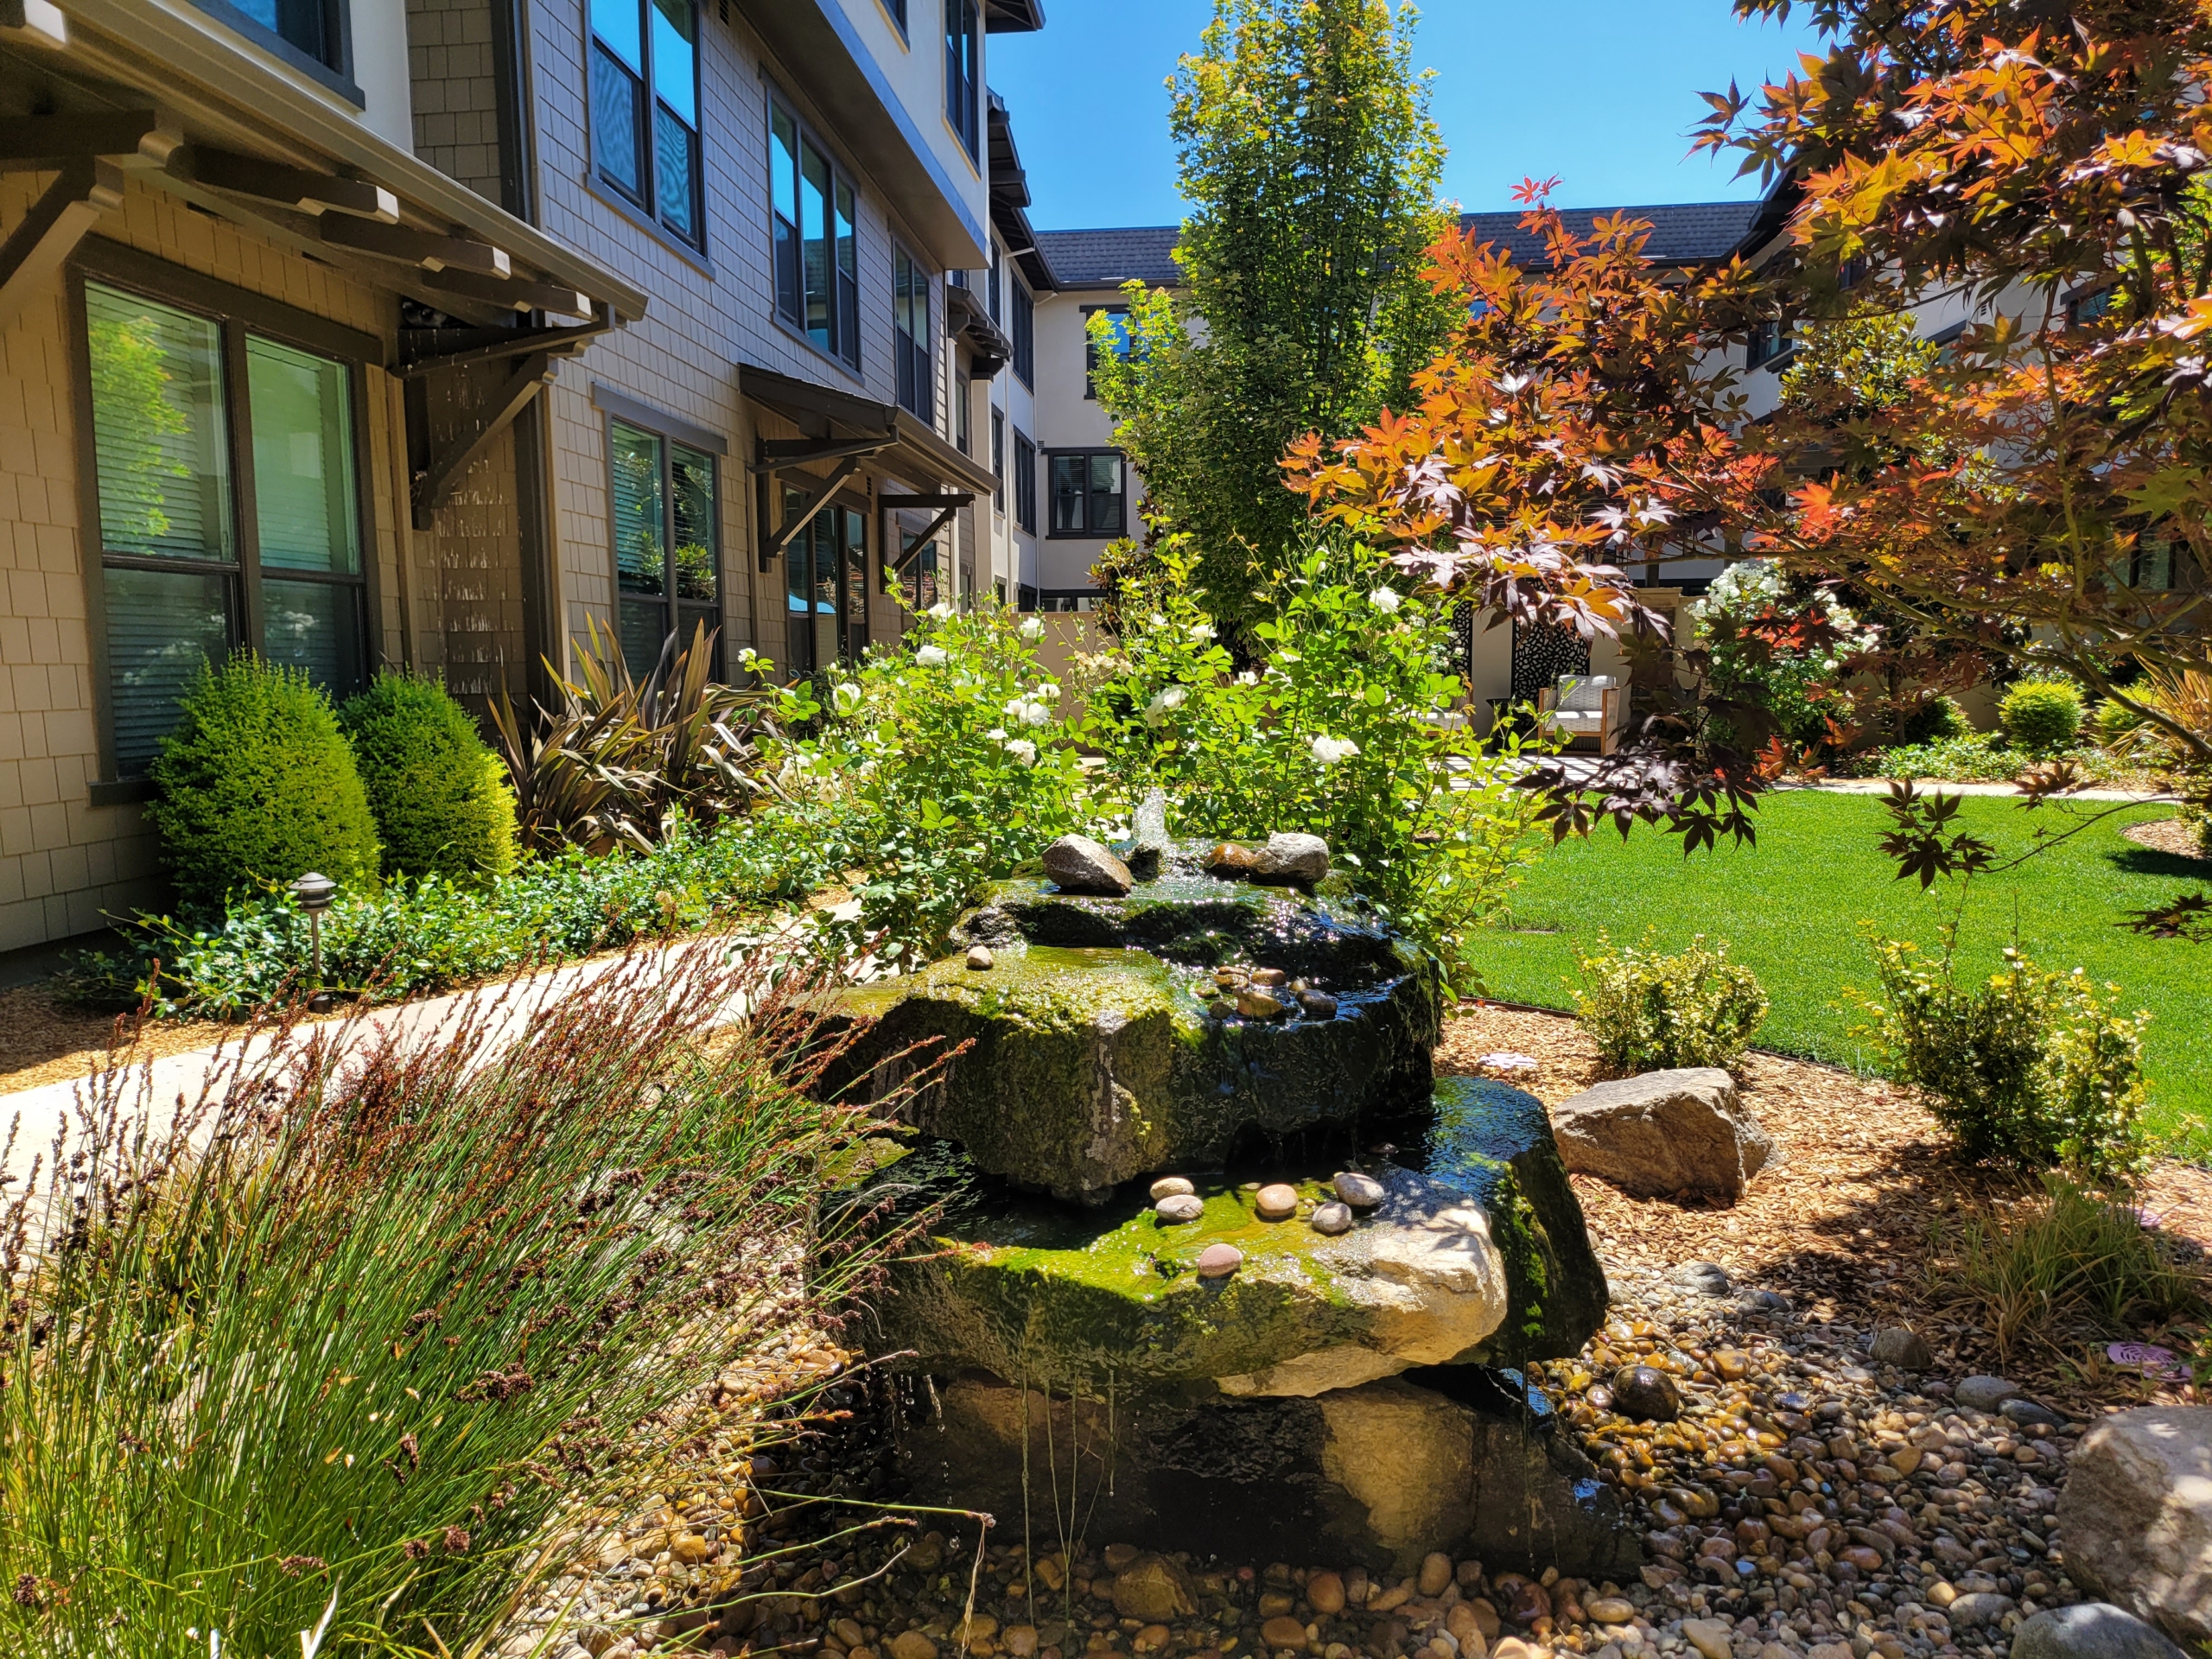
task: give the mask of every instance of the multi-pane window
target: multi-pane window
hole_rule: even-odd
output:
[[[954,381],[953,414],[955,445],[963,455],[971,454],[971,382],[964,377],[956,376]]]
[[[855,190],[789,111],[772,105],[770,156],[777,304],[779,314],[826,353],[855,367],[861,362]]]
[[[1014,492],[1016,524],[1021,531],[1032,534],[1037,531],[1037,450],[1031,440],[1017,430],[1014,436]]]
[[[178,699],[205,663],[241,647],[301,670],[338,697],[357,690],[365,679],[366,628],[352,365],[247,329],[243,324],[170,306],[98,281],[86,282],[85,305],[111,731],[118,775],[142,773],[176,720]]]
[[[1746,344],[1746,366],[1751,370],[1774,364],[1778,373],[1780,365],[1777,361],[1792,344],[1789,325],[1784,320],[1772,319],[1753,325]]]
[[[1099,362],[1098,343],[1090,330],[1090,318],[1097,313],[1107,316],[1116,355],[1126,358],[1130,349],[1131,338],[1128,327],[1128,308],[1118,306],[1085,307],[1083,313],[1085,327],[1086,377],[1085,398],[1095,401],[1096,395],[1096,378]]]
[[[1050,459],[1050,488],[1052,536],[1117,537],[1124,532],[1123,460],[1119,453],[1111,451],[1053,454]]]
[[[980,155],[981,120],[980,103],[982,26],[979,0],[944,0],[945,34],[945,91],[947,119],[972,157]]]
[[[1026,387],[1034,390],[1035,381],[1034,356],[1034,301],[1025,285],[1017,278],[1011,285],[1013,314],[1011,332],[1012,365],[1016,375]]]
[[[855,662],[865,652],[868,641],[868,591],[865,513],[857,508],[832,505],[814,516],[785,545],[787,631],[785,671],[794,678],[818,673],[837,661]],[[810,498],[800,488],[786,486],[784,492],[784,522],[792,522],[805,512]]]
[[[590,0],[593,151],[599,177],[677,236],[696,246],[702,244],[702,169],[699,129],[698,16],[695,0]]]
[[[624,658],[632,674],[641,678],[653,671],[671,633],[686,648],[701,626],[713,633],[721,624],[716,463],[714,455],[619,420],[609,420],[613,521],[619,610],[618,623]]]
[[[901,248],[893,248],[893,315],[898,404],[934,426],[931,397],[931,289],[927,270]]]
[[[994,407],[991,417],[991,464],[995,478],[994,501],[995,511],[1003,516],[1006,507],[1006,429],[1003,412]]]

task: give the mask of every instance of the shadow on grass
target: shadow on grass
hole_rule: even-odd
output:
[[[2133,844],[2107,854],[2107,860],[2121,873],[2139,876],[2186,880],[2212,879],[2212,858],[2190,857]]]

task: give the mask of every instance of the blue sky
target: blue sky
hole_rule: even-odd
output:
[[[1524,176],[1560,175],[1560,206],[1592,206],[1742,199],[1757,194],[1756,181],[1735,179],[1732,165],[1686,159],[1687,133],[1704,111],[1697,92],[1780,77],[1814,41],[1810,28],[1738,25],[1726,0],[1428,0],[1414,39],[1415,66],[1436,68],[1433,110],[1449,149],[1444,191],[1471,212],[1510,207],[1510,190]],[[1164,82],[1212,14],[1211,0],[1045,0],[1047,26],[1035,35],[995,35],[989,41],[989,82],[1007,99],[1033,195],[1032,221],[1039,230],[1160,224],[1181,218]]]

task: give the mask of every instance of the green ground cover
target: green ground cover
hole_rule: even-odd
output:
[[[1527,873],[1507,918],[1472,953],[1495,997],[1553,1007],[1572,1007],[1577,948],[1593,950],[1601,928],[1618,942],[1637,943],[1650,928],[1662,945],[1677,949],[1697,932],[1722,939],[1758,974],[1773,1004],[1758,1045],[1871,1070],[1875,1056],[1849,1029],[1860,1020],[1843,995],[1847,985],[1871,990],[1873,968],[1859,929],[1863,919],[1933,951],[1958,902],[1955,887],[1898,881],[1876,842],[1887,820],[1881,798],[1804,791],[1772,797],[1759,814],[1757,847],[1684,856],[1676,840],[1639,826],[1625,843],[1611,830],[1549,850]],[[2119,814],[2008,874],[1976,878],[1967,898],[1961,927],[1961,957],[1976,972],[1993,969],[2013,933],[2040,966],[2082,969],[2123,987],[2126,1007],[2152,1012],[2145,1062],[2152,1092],[2147,1122],[2183,1155],[2212,1163],[2212,945],[2142,938],[2120,926],[2123,915],[2203,882],[2204,867],[2133,844],[2120,833],[2123,824],[2170,815],[2153,806]],[[2009,856],[2030,845],[2037,824],[2060,825],[2062,807],[2031,815],[2001,797],[1967,799],[1961,817]]]

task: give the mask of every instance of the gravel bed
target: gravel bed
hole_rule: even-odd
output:
[[[593,1560],[572,1562],[537,1616],[564,1608],[575,1630],[547,1649],[526,1624],[499,1650],[512,1659],[541,1649],[558,1659],[634,1659],[643,1652],[811,1653],[830,1659],[1981,1659],[2006,1650],[2017,1624],[2039,1608],[2075,1602],[2052,1520],[2067,1457],[2096,1412],[2183,1393],[2016,1355],[2024,1394],[2001,1404],[1960,1385],[1996,1357],[1970,1321],[1934,1316],[1921,1298],[1929,1221],[1992,1186],[1942,1164],[1936,1128],[1906,1091],[1813,1064],[1754,1054],[1745,1065],[1745,1095],[1786,1154],[1732,1211],[1637,1201],[1575,1178],[1613,1294],[1608,1325],[1580,1357],[1530,1373],[1632,1513],[1649,1563],[1632,1583],[1535,1580],[1437,1556],[1395,1584],[1337,1563],[1245,1563],[1143,1554],[1144,1540],[1092,1540],[1076,1550],[973,1517],[898,1511],[890,1475],[890,1421],[931,1402],[843,1368],[847,1357],[818,1338],[796,1338],[709,1387],[670,1433],[686,1446],[660,1491]],[[1538,1072],[1516,1080],[1554,1103],[1595,1078],[1595,1056],[1571,1020],[1484,1007],[1452,1020],[1438,1059],[1448,1072],[1498,1048],[1536,1055]],[[2145,1202],[2184,1235],[2212,1237],[2212,1183],[2202,1172],[2168,1164],[2152,1177]],[[1680,1408],[1674,1422],[1624,1416],[1618,1372],[1643,1365],[1662,1375]],[[1874,1334],[1909,1320],[1929,1338],[1918,1371],[1875,1363]],[[795,1394],[812,1399],[811,1417],[775,1421]]]

